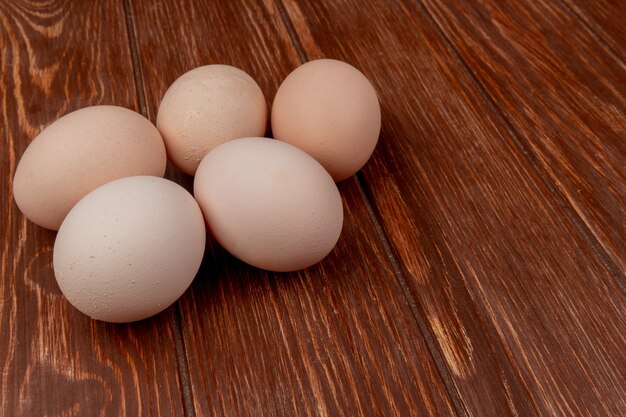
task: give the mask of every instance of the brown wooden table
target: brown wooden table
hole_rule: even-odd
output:
[[[0,209],[0,370],[0,416],[544,416],[626,416],[625,202],[626,198],[626,2],[619,0],[511,0],[169,1],[130,0],[58,1],[1,0],[0,5]],[[339,58],[360,68],[375,84],[382,102],[383,126],[380,141],[372,159],[358,175],[340,184],[346,216],[343,234],[334,252],[317,266],[295,274],[269,274],[240,263],[212,243],[193,287],[173,306],[156,317],[135,324],[114,325],[90,320],[68,304],[56,286],[50,262],[55,234],[28,223],[12,201],[11,180],[20,156],[37,132],[62,114],[92,104],[116,104],[139,111],[154,121],[160,99],[171,82],[194,66],[218,62],[238,66],[257,79],[270,103],[281,80],[302,62],[321,57]],[[189,187],[192,180],[170,168],[167,176]]]

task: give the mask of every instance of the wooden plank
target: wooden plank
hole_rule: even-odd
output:
[[[70,306],[60,293],[52,269],[52,250],[55,233],[42,229],[25,220],[14,203],[11,193],[11,180],[20,156],[38,131],[65,113],[91,104],[112,104],[137,108],[136,96],[122,4],[118,1],[44,3],[3,1],[0,5],[0,41],[2,70],[0,74],[0,208],[0,251],[0,416],[68,416],[89,415],[112,416],[183,416],[171,309],[153,319],[130,325],[112,325],[93,321]]]
[[[626,3],[621,0],[561,0],[595,32],[611,49],[622,61],[626,60],[626,24]]]
[[[626,391],[622,373],[626,323],[624,294],[572,220],[522,148],[435,27],[417,1],[355,1],[283,1],[300,43],[308,58],[331,57],[355,64],[373,81],[379,92],[383,109],[383,132],[377,149],[362,175],[412,294],[425,315],[433,337],[441,351],[468,415],[619,416],[626,410]],[[461,25],[460,20],[474,16],[468,9],[477,2],[438,2],[438,9],[457,7],[447,15],[449,31],[464,29],[467,35],[453,37],[456,46],[476,55],[470,63],[483,59],[480,42],[490,23],[483,20]],[[507,79],[509,91],[549,89],[559,83],[545,74],[539,74],[529,82],[521,80],[520,69],[548,64],[536,59],[513,72],[517,78]],[[614,61],[602,55],[607,70],[592,62],[588,70],[607,75],[600,93],[618,103],[622,100],[612,92],[620,86]],[[569,120],[556,118],[550,125],[535,112],[536,134],[578,135],[566,123],[576,124],[579,113],[573,112]],[[617,142],[598,140],[597,159],[615,162]],[[510,103],[505,107],[509,112],[523,111],[542,102],[544,95]],[[614,120],[607,107],[589,116],[600,127]],[[604,187],[616,185],[612,170],[595,183]],[[613,213],[616,206],[609,196],[606,202],[598,202],[598,209]],[[490,31],[493,42],[523,42],[518,37],[505,38]],[[576,40],[582,37],[574,24],[566,32]],[[617,126],[602,132],[615,140]],[[553,172],[567,182],[574,173]],[[572,62],[580,62],[582,51],[573,51]],[[574,166],[587,175],[581,162]]]
[[[626,67],[605,49],[560,2],[519,1],[506,3],[488,0],[480,3],[465,4],[435,0],[425,0],[425,4],[497,107],[516,133],[521,144],[554,184],[565,203],[573,208],[572,215],[581,219],[581,228],[589,229],[591,241],[598,246],[598,253],[608,252],[606,263],[615,263],[614,275],[626,271],[625,233],[623,208],[626,195],[626,173],[624,166],[626,155]]]
[[[247,266],[214,247],[197,280],[180,302],[194,406],[197,415],[351,416],[356,415],[448,416],[456,414],[437,369],[385,253],[355,181],[351,179],[340,186],[346,208],[343,234],[335,251],[319,265],[300,273],[270,274]],[[145,81],[149,114],[154,118],[157,106],[167,87],[178,76],[195,66],[212,63],[224,63],[240,67],[257,79],[270,102],[280,82],[300,62],[273,2],[239,1],[235,2],[170,1],[157,3],[134,2],[133,12],[140,59]]]

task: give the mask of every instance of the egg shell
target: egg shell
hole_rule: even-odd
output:
[[[59,231],[54,245],[53,262],[56,279],[61,290],[72,305],[92,318],[110,322],[129,322],[143,319],[158,313],[176,301],[191,283],[199,268],[204,254],[206,233],[205,225],[200,209],[191,194],[177,184],[162,178],[146,176],[136,176],[117,180],[101,186],[84,197],[68,214]]]
[[[75,111],[60,118],[41,131],[24,152],[16,170],[13,182],[13,192],[16,203],[27,218],[39,225],[49,229],[57,230],[70,209],[85,195],[100,185],[122,177],[137,175],[163,176],[167,161],[164,143],[156,127],[140,114],[125,108],[114,106],[92,106]]]
[[[226,65],[208,65],[193,69],[179,77],[168,89],[161,102],[157,117],[157,126],[165,140],[168,154],[173,163],[187,174],[194,175],[201,160],[211,149],[229,140],[249,136],[263,136],[267,123],[267,104],[262,91],[253,78],[240,69]]]
[[[340,194],[332,178],[317,161],[296,147],[276,140],[263,138],[243,138],[228,142],[216,148],[205,157],[199,166],[194,182],[194,193],[212,233],[222,246],[239,259],[254,266],[271,271],[285,272],[306,268],[320,261],[332,250],[339,238],[343,222],[343,209]]]
[[[311,155],[323,165],[337,182],[354,175],[367,161],[373,152],[378,140],[381,124],[380,104],[373,86],[361,72],[347,63],[330,59],[321,59],[307,62],[290,73],[279,87],[272,106],[271,123],[274,138],[294,145]]]

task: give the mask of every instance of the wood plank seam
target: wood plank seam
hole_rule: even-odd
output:
[[[146,94],[143,79],[143,74],[138,54],[137,45],[134,22],[134,17],[132,13],[132,9],[131,0],[123,0],[123,6],[125,15],[128,41],[129,42],[136,88],[136,92],[139,103],[140,113],[149,119],[148,109],[146,103]]]
[[[524,155],[541,180],[548,189],[557,204],[563,211],[567,218],[587,243],[603,266],[611,276],[622,291],[626,294],[626,278],[620,268],[615,264],[606,250],[602,248],[593,232],[587,226],[571,205],[558,187],[551,179],[549,175],[539,164],[535,155],[509,121],[493,99],[487,92],[484,85],[475,73],[462,57],[455,46],[436,21],[427,6],[420,0],[415,0],[416,4],[422,11],[425,17],[439,34],[450,53],[459,64],[466,72],[482,98],[493,111],[498,120],[506,130],[516,146]]]
[[[385,252],[393,268],[394,275],[400,286],[422,336],[424,337],[430,354],[436,366],[439,375],[445,385],[447,393],[459,417],[469,416],[469,412],[465,406],[458,391],[455,386],[448,367],[443,359],[443,355],[435,341],[435,337],[422,314],[418,309],[416,301],[410,292],[407,282],[389,243],[389,237],[382,225],[371,202],[371,198],[367,192],[367,185],[364,177],[357,173],[354,177],[360,193]],[[274,0],[277,8],[290,36],[291,40],[301,62],[303,63],[309,60],[298,36],[281,0]]]
[[[175,347],[178,366],[178,373],[180,380],[183,412],[186,417],[196,417],[190,380],[190,376],[180,317],[181,312],[177,301],[173,307],[175,311],[172,315],[171,324],[175,341]],[[139,58],[131,0],[123,0],[123,6],[126,22],[128,42],[131,56],[137,96],[141,114],[150,119],[146,102],[146,97],[145,85],[143,81],[143,74]]]
[[[412,295],[408,284],[402,272],[394,254],[395,253],[390,244],[390,239],[387,233],[378,220],[379,215],[376,210],[369,202],[372,199],[370,190],[366,187],[363,191],[367,197],[366,203],[377,228],[380,228],[381,239],[392,260],[397,278],[413,311],[420,330],[427,343],[432,357],[436,364],[447,389],[451,399],[456,408],[458,398],[459,404],[456,411],[461,415],[468,416],[472,415],[462,400],[462,395],[454,383],[450,373],[452,371],[447,364],[448,362],[443,359],[443,354],[435,341],[437,338],[428,323],[424,318],[424,313],[419,310],[418,304]],[[479,324],[480,328],[484,330],[489,322],[489,318],[479,309],[475,306],[481,302],[475,299],[464,284],[463,288],[466,295],[472,302],[470,304]],[[500,340],[497,343],[502,350],[506,351],[505,347]],[[528,387],[524,385],[524,389],[530,398],[531,393]],[[536,412],[539,412],[534,402],[532,405]],[[441,360],[441,366],[445,371],[439,370],[440,362]],[[512,365],[515,362],[509,357]],[[489,346],[493,351],[493,345]],[[516,366],[515,371],[519,372]],[[358,186],[361,187],[360,181]]]
[[[385,251],[385,252],[393,267],[394,275],[402,289],[405,298],[408,303],[421,333],[425,340],[432,358],[435,363],[438,372],[445,385],[449,397],[453,404],[458,415],[468,417],[470,414],[461,398],[461,394],[455,386],[450,373],[451,371],[443,358],[443,354],[435,341],[435,336],[427,323],[423,313],[418,308],[418,304],[412,295],[406,280],[390,244],[390,238],[379,220],[379,216],[371,203],[372,199],[367,191],[367,185],[365,179],[358,173],[356,179],[358,187]]]
[[[293,45],[302,64],[308,61],[308,58],[302,46],[301,41],[297,35],[293,24],[287,13],[283,4],[281,0],[275,0],[276,6],[280,14],[281,18],[288,32],[291,39]]]
[[[601,34],[601,33],[597,28],[596,23],[585,17],[572,8],[565,0],[560,0],[565,9],[577,20],[578,20],[588,33],[592,36],[601,44],[605,47],[606,51],[609,52],[614,59],[619,62],[625,67],[626,64],[621,56],[610,44]]]
[[[172,316],[172,323],[174,330],[174,335],[176,350],[177,360],[179,368],[179,374],[181,381],[181,391],[183,399],[183,412],[186,417],[196,417],[193,396],[193,392],[191,388],[189,367],[188,365],[186,348],[182,331],[182,315],[178,300],[173,307],[176,310]]]

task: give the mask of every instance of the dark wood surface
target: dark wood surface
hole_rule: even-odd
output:
[[[626,313],[624,291],[625,246],[626,79],[624,18],[626,3],[613,1],[564,0],[551,2],[482,0],[477,2],[435,0],[249,1],[224,2],[111,0],[95,2],[33,2],[2,0],[0,4],[0,208],[1,261],[0,268],[0,416],[626,416],[625,357]],[[153,318],[127,326],[94,322],[77,312],[63,298],[53,278],[50,257],[55,234],[26,222],[11,198],[11,178],[21,154],[38,131],[64,113],[90,104],[116,104],[142,112],[154,122],[159,103],[170,82],[194,66],[217,63],[239,66],[257,79],[270,104],[281,80],[301,62],[322,57],[341,59],[358,67],[372,80],[380,96],[383,114],[382,137],[370,163],[356,176],[339,185],[345,205],[345,226],[336,250],[318,266],[294,274],[269,274],[240,263],[211,242],[198,277],[177,304]],[[169,167],[167,176],[190,188],[192,179]]]
[[[626,21],[626,8],[621,0],[597,0],[593,1],[581,0],[564,0],[564,2],[577,17],[582,20],[599,39],[601,43],[605,43],[608,48],[623,61],[626,60],[626,52],[624,49],[624,44],[626,37],[626,26],[620,22]]]
[[[503,2],[495,0],[459,6],[454,2],[438,0],[424,0],[424,4],[455,48],[463,65],[467,65],[479,88],[495,108],[515,140],[533,163],[541,166],[540,175],[550,176],[545,181],[552,185],[559,203],[590,242],[610,271],[626,268],[624,253],[623,201],[626,173],[623,168],[626,157],[626,120],[623,113],[626,108],[626,79],[623,62],[612,55],[604,43],[597,41],[583,26],[577,31],[570,29],[580,23],[561,3],[531,1]],[[615,18],[619,19],[620,8],[616,7]],[[604,251],[613,259],[603,259]]]

